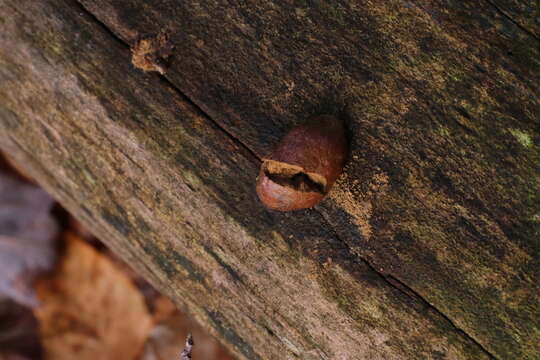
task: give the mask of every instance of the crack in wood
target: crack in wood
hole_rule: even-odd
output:
[[[538,41],[540,41],[540,37],[539,37],[517,21],[518,20],[515,20],[509,15],[500,8],[496,3],[491,0],[486,0],[486,2],[492,6],[500,15],[507,19],[515,25],[521,30]]]
[[[447,315],[440,311],[432,304],[425,299],[418,293],[393,275],[382,275],[390,284],[399,289],[405,294],[410,296],[416,299],[441,316],[450,323],[453,328],[459,333],[469,339],[483,350],[485,354],[489,356],[493,359],[499,359],[492,354],[470,335],[454,323]],[[371,266],[369,262],[367,266]],[[400,289],[401,286],[404,289]]]
[[[459,327],[445,314],[424,298],[420,294],[400,280],[393,275],[378,271],[373,265],[364,258],[353,251],[347,243],[334,231],[334,236],[348,249],[351,254],[356,254],[358,260],[359,260],[366,264],[373,272],[377,274],[389,284],[390,286],[406,296],[414,299],[422,304],[446,320],[455,330],[478,346],[486,355],[495,360],[499,360],[480,343],[465,331]],[[315,211],[323,218],[326,223],[329,223],[319,210],[314,208]]]
[[[240,146],[254,157],[260,162],[262,158],[259,156],[250,148],[231,133],[219,123],[216,121],[196,103],[172,83],[164,74],[158,73],[156,76],[170,88],[174,90],[179,95],[198,112],[205,118],[212,122],[212,123],[222,131],[236,144]],[[74,4],[108,34],[129,51],[130,45],[123,40],[106,25],[102,22],[82,4],[77,0],[73,0]]]

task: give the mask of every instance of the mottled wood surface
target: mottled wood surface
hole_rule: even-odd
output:
[[[540,355],[539,266],[540,256],[539,54],[538,22],[528,9],[535,2],[503,1],[333,1],[236,2],[71,0],[0,0],[0,147],[16,156],[50,192],[98,233],[111,246],[221,338],[240,358],[251,359],[537,359]],[[253,186],[260,160],[291,126],[324,111],[347,119],[352,148],[347,169],[328,199],[315,209],[285,214],[264,210],[256,199]],[[166,32],[174,48],[166,76],[142,73],[131,65],[128,45]]]
[[[537,0],[488,0],[502,15],[526,32],[528,33],[537,39],[540,39],[540,2]]]

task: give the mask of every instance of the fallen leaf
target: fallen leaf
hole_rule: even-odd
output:
[[[53,278],[44,279],[36,285],[36,291],[42,305],[34,310],[38,320],[42,342],[47,358],[56,360],[71,359],[85,360],[104,359],[136,359],[140,353],[151,328],[152,321],[144,302],[143,297],[126,275],[121,271],[110,260],[73,234],[67,234],[65,253]]]
[[[27,357],[21,355],[17,353],[11,352],[0,352],[0,360],[35,360],[35,358]]]
[[[0,360],[15,359],[18,355],[22,358],[26,357],[32,359],[42,359],[42,351],[40,342],[38,337],[37,322],[30,308],[28,308],[10,300],[4,300],[0,302]]]
[[[53,268],[56,257],[55,241],[58,235],[59,227],[56,221],[51,214],[54,201],[48,194],[38,187],[2,173],[0,173],[0,298],[8,298],[27,306],[35,306],[37,302],[33,294],[32,285],[34,277]]]
[[[207,331],[201,328],[198,323],[187,315],[176,309],[176,307],[168,298],[161,296],[155,303],[155,309],[154,318],[157,322],[152,330],[149,338],[145,345],[143,354],[140,360],[160,360],[179,359],[182,352],[185,347],[188,334],[192,334],[194,341],[192,352],[192,359],[197,360],[235,360],[216,339],[209,335]]]

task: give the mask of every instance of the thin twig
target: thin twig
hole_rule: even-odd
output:
[[[190,360],[192,359],[191,355],[192,351],[192,347],[194,344],[192,335],[191,333],[187,335],[185,347],[182,353],[181,354],[181,360]]]

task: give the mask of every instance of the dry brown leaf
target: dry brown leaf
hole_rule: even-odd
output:
[[[0,360],[33,360],[32,358],[26,357],[17,353],[11,352],[0,352]]]
[[[15,359],[16,355],[36,360],[42,358],[42,348],[38,337],[37,322],[30,308],[28,308],[10,300],[0,300],[0,360]]]
[[[66,252],[53,277],[39,282],[36,286],[36,293],[43,304],[34,311],[39,323],[42,341],[47,358],[56,360],[71,359],[85,360],[104,359],[136,359],[139,354],[152,326],[152,321],[144,302],[143,297],[130,280],[107,258],[73,234],[67,234],[66,239]]]
[[[157,323],[152,330],[149,338],[145,345],[143,355],[140,360],[159,360],[180,359],[180,355],[185,346],[187,334],[192,333],[194,343],[192,351],[192,358],[195,360],[235,360],[220,343],[203,329],[193,319],[177,310],[176,307],[167,297],[162,296],[155,301],[155,311],[154,318]]]
[[[59,227],[51,212],[54,201],[50,196],[37,186],[26,183],[18,179],[0,172],[0,298],[8,298],[27,306],[32,306],[36,304],[31,285],[35,275],[53,269],[56,254],[55,243],[58,233]]]

